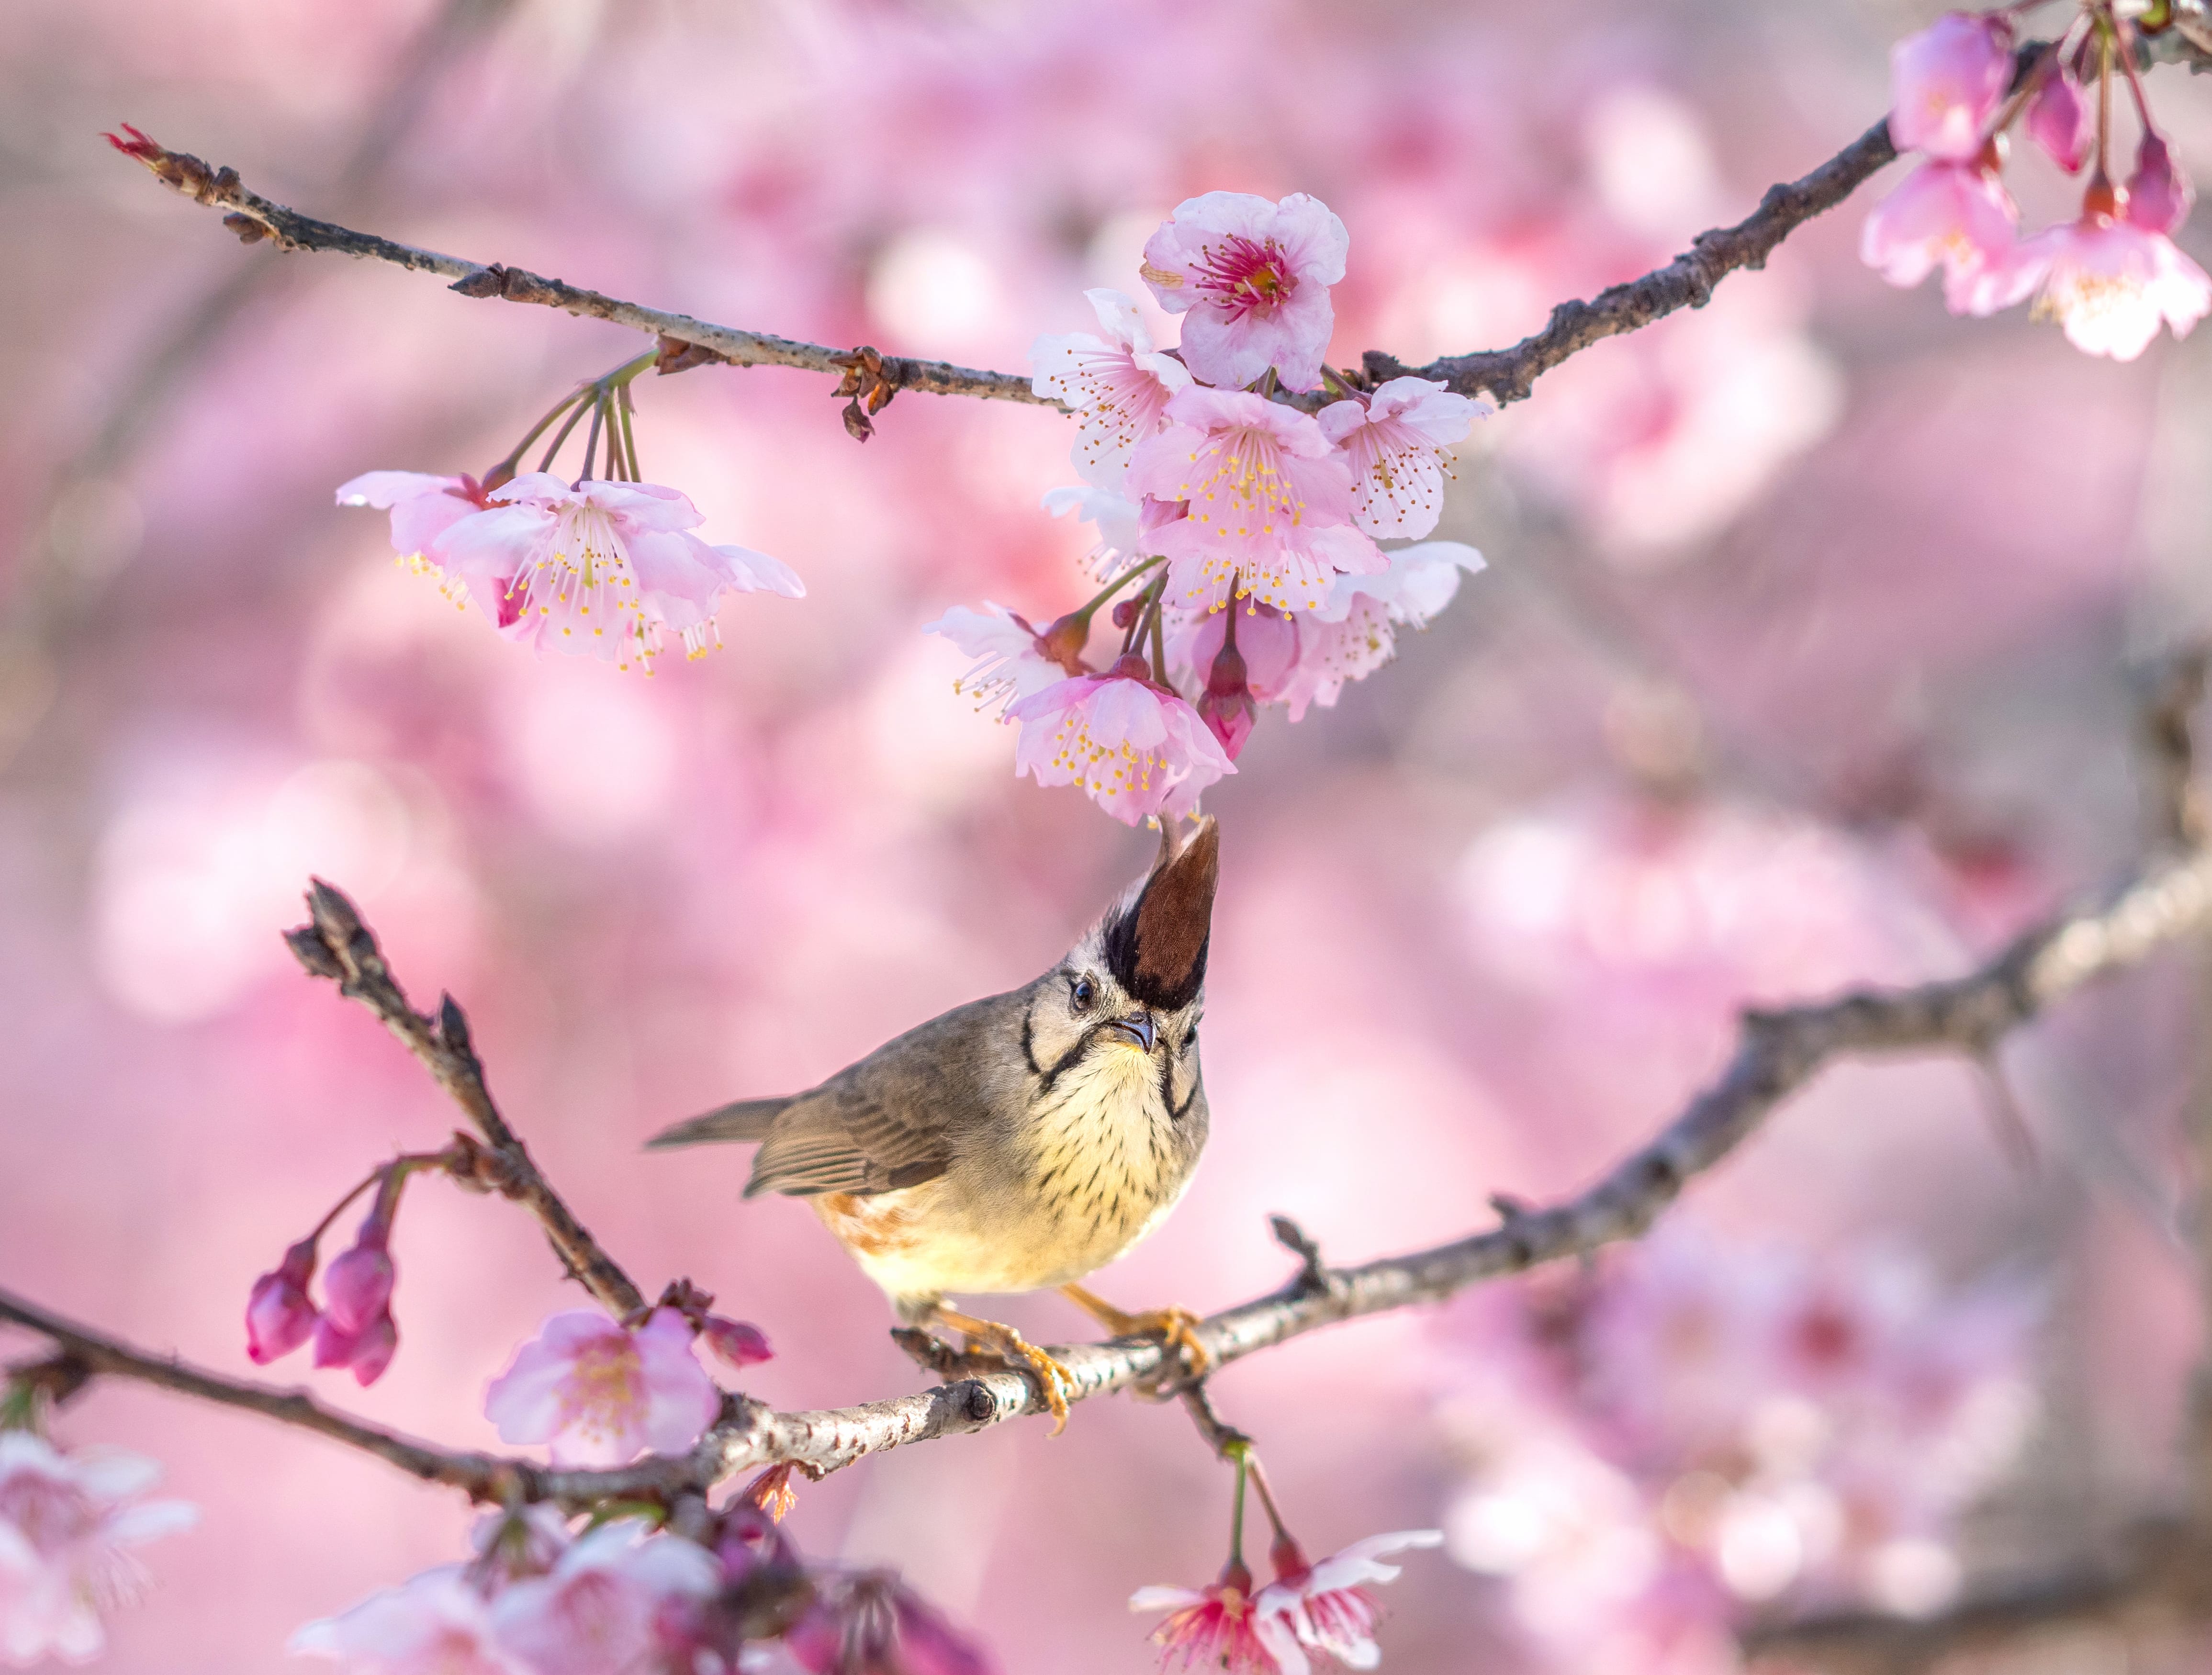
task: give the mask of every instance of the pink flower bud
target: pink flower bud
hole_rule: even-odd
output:
[[[1225,610],[1224,638],[1211,665],[1205,690],[1194,707],[1234,762],[1255,726],[1255,707],[1249,684],[1246,664],[1236,644],[1236,619],[1239,608],[1234,602]]]
[[[732,1369],[738,1370],[771,1359],[774,1353],[764,1334],[754,1325],[711,1314],[706,1318],[702,1334],[708,1349]]]
[[[258,1364],[267,1364],[300,1347],[313,1335],[320,1319],[306,1290],[316,1266],[316,1241],[311,1237],[289,1247],[277,1269],[260,1276],[252,1290],[246,1316],[249,1357]]]
[[[387,1310],[397,1273],[390,1255],[380,1247],[362,1242],[343,1252],[330,1264],[325,1277],[325,1312],[330,1320],[341,1332],[356,1333]]]
[[[1088,640],[1090,625],[1087,616],[1072,612],[1055,620],[1034,636],[1038,656],[1057,665],[1070,677],[1091,672],[1081,657]]]
[[[2028,135],[2067,173],[2079,172],[2087,157],[2094,133],[2089,106],[2077,82],[2063,68],[2049,73],[2030,102],[2025,117]]]
[[[2140,143],[2136,170],[2129,183],[2125,212],[2127,221],[2152,233],[2171,234],[2186,217],[2193,200],[2193,187],[2161,137],[2148,133]]]
[[[1898,42],[1892,52],[1893,105],[1889,124],[1892,138],[1899,149],[1923,151],[1931,157],[1952,161],[1968,161],[1981,149],[1984,128],[2004,95],[2013,69],[2010,24],[2002,15],[1946,14],[1929,28]]]

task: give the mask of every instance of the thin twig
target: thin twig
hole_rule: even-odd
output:
[[[598,1243],[546,1180],[493,1103],[463,1015],[451,996],[442,996],[436,1021],[415,1011],[384,960],[375,938],[343,893],[317,879],[307,896],[312,921],[285,934],[287,943],[310,974],[335,980],[344,995],[362,1000],[419,1059],[483,1134],[504,1172],[500,1191],[535,1212],[556,1251],[593,1297],[620,1319],[646,1308],[644,1295]]]

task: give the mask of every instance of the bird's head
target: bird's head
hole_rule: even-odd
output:
[[[1164,827],[1160,857],[1146,877],[1131,886],[1038,986],[1028,1017],[1032,1061],[1042,1072],[1105,1045],[1144,1055],[1183,1059],[1194,1041],[1200,1010],[1218,862],[1218,826],[1209,816],[1179,846]]]

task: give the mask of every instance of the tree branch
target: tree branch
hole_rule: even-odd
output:
[[[203,204],[228,210],[224,221],[248,244],[270,240],[283,250],[332,252],[441,275],[461,294],[546,306],[672,338],[735,365],[781,365],[840,376],[851,395],[857,364],[866,357],[866,382],[879,394],[870,412],[900,388],[1056,406],[1036,396],[1027,376],[838,349],[726,326],[617,299],[499,263],[478,264],[306,216],[246,190],[234,169],[213,167],[191,154],[171,151],[134,133],[133,141],[118,144],[178,192]],[[1896,155],[1884,119],[1802,179],[1773,185],[1743,222],[1698,234],[1689,251],[1642,278],[1556,307],[1546,329],[1509,349],[1448,356],[1411,368],[1385,352],[1368,351],[1362,360],[1370,382],[1407,374],[1437,379],[1465,395],[1489,394],[1502,404],[1527,398],[1536,377],[1599,340],[1644,326],[1681,308],[1703,306],[1721,279],[1738,269],[1759,267],[1797,226],[1840,203]],[[1281,398],[1310,410],[1334,398],[1314,392]]]
[[[286,942],[310,974],[337,981],[341,993],[362,1000],[417,1058],[483,1133],[497,1162],[496,1188],[536,1213],[556,1252],[592,1296],[619,1319],[644,1310],[647,1300],[629,1277],[600,1247],[547,1181],[492,1101],[461,1010],[450,996],[442,996],[436,1021],[415,1012],[388,968],[374,936],[344,894],[316,879],[307,897],[312,922],[286,933]]]
[[[2067,912],[2025,934],[1994,961],[1962,978],[1887,991],[1858,991],[1824,1003],[1745,1014],[1736,1050],[1722,1074],[1656,1137],[1583,1193],[1548,1209],[1505,1203],[1503,1227],[1441,1247],[1346,1269],[1328,1269],[1300,1234],[1301,1271],[1280,1290],[1210,1318],[1197,1328],[1216,1368],[1329,1324],[1444,1298],[1469,1285],[1640,1235],[1692,1178],[1724,1158],[1785,1098],[1838,1058],[1942,1049],[1976,1055],[2077,986],[2212,929],[2212,852],[2195,849],[2148,864],[2102,904]],[[836,1410],[784,1413],[736,1396],[693,1450],[609,1470],[555,1472],[518,1460],[438,1451],[331,1412],[301,1393],[223,1378],[146,1354],[0,1294],[0,1316],[45,1335],[98,1370],[258,1412],[365,1448],[417,1476],[489,1498],[554,1499],[568,1504],[697,1493],[741,1471],[792,1461],[818,1474],[895,1447],[980,1429],[1046,1408],[1029,1375],[992,1369],[902,1397]],[[302,962],[371,1005],[481,1125],[501,1157],[526,1171],[531,1201],[580,1273],[601,1276],[594,1295],[627,1314],[639,1295],[568,1214],[495,1114],[451,1001],[436,1029],[408,1006],[368,932],[340,894],[318,883],[313,925],[289,934]],[[1072,1401],[1158,1381],[1163,1350],[1152,1341],[1117,1340],[1052,1350],[1073,1378]]]

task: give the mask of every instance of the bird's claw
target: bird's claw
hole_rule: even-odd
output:
[[[1123,1312],[1079,1284],[1065,1284],[1060,1291],[1115,1336],[1148,1338],[1158,1341],[1165,1352],[1160,1381],[1164,1385],[1173,1381],[1173,1364],[1179,1359],[1185,1375],[1191,1380],[1204,1376],[1212,1364],[1212,1356],[1197,1333],[1203,1319],[1190,1310],[1173,1306],[1136,1313]]]
[[[1066,1429],[1070,1410],[1066,1393],[1076,1387],[1073,1373],[1047,1351],[1028,1342],[1012,1327],[939,1307],[935,1318],[966,1335],[972,1345],[988,1350],[1009,1363],[1025,1368],[1036,1376],[1054,1422],[1050,1435],[1056,1437]]]

